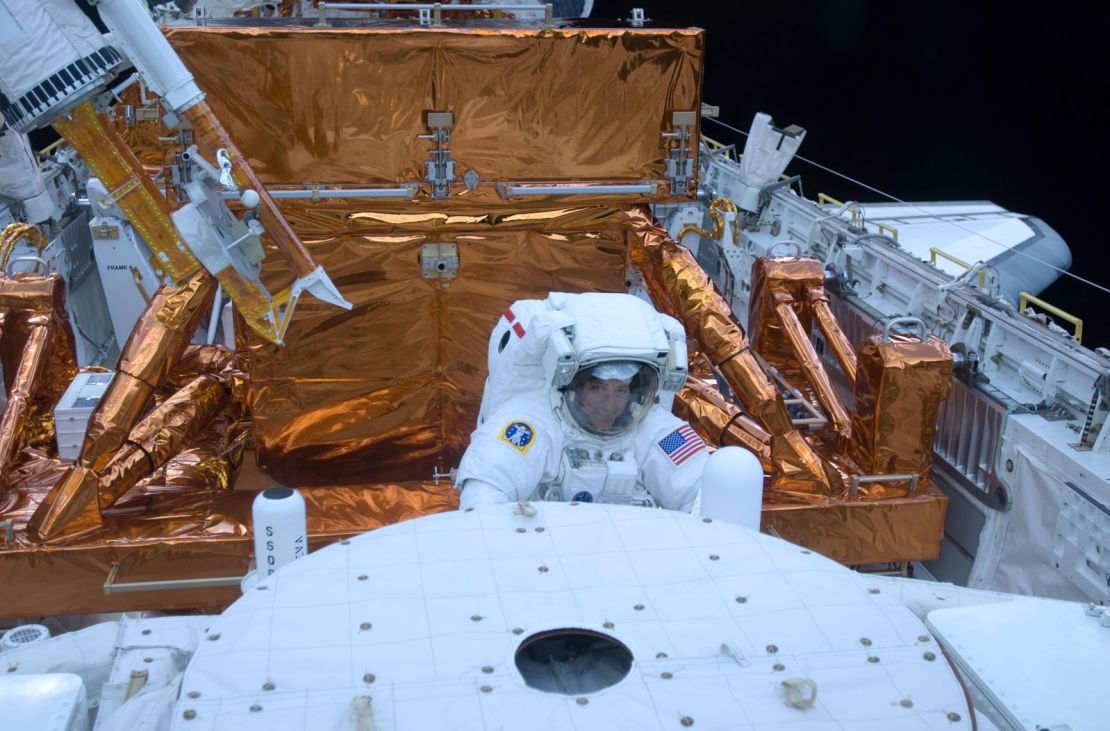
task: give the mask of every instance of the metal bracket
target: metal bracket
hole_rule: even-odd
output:
[[[693,176],[693,166],[692,143],[698,115],[696,111],[673,111],[671,121],[672,131],[663,133],[662,137],[669,140],[674,140],[674,144],[670,146],[666,163],[666,177],[671,182],[671,195],[686,195],[689,191],[689,183]]]
[[[443,111],[432,111],[427,113],[427,126],[432,130],[431,134],[418,135],[418,139],[428,139],[434,141],[435,147],[430,154],[431,159],[425,163],[426,169],[426,181],[432,184],[432,199],[447,199],[450,195],[450,185],[455,179],[455,163],[451,159],[451,152],[448,147],[453,123],[453,113]]]
[[[646,20],[645,12],[643,8],[633,8],[631,11],[631,16],[629,20],[631,26],[635,28],[640,28],[644,27]]]
[[[420,254],[421,276],[426,279],[450,279],[458,276],[459,265],[458,248],[456,242],[432,243],[422,245]]]

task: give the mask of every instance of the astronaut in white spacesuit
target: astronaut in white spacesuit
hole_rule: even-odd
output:
[[[490,369],[478,426],[463,458],[454,484],[461,490],[460,507],[525,500],[595,502],[653,506],[690,512],[698,495],[707,451],[704,443],[688,424],[670,413],[669,404],[686,379],[685,337],[681,325],[630,294],[552,294],[546,301],[520,301],[510,306],[494,331],[490,345]]]

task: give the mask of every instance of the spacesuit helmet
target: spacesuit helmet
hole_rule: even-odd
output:
[[[561,389],[563,412],[578,428],[588,434],[604,437],[614,437],[628,433],[642,420],[655,402],[658,385],[657,367],[634,360],[608,360],[581,366],[568,385]]]

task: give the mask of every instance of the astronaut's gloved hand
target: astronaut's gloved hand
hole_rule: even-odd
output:
[[[489,483],[474,479],[466,479],[460,487],[460,509],[470,508],[483,505],[504,504],[510,502],[509,497],[504,491]]]

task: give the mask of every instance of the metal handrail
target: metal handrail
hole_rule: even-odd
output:
[[[1046,311],[1059,317],[1070,323],[1074,326],[1075,331],[1072,337],[1078,343],[1082,344],[1083,320],[1026,292],[1023,291],[1019,293],[1019,311],[1023,313],[1028,304],[1031,303]]]
[[[240,586],[245,576],[212,577],[208,578],[126,582],[122,583],[117,581],[120,568],[119,563],[113,563],[103,586],[104,594],[109,597],[113,594],[148,591],[158,591],[235,586]]]
[[[938,256],[953,263],[963,267],[969,270],[975,269],[975,264],[970,264],[942,250],[935,247],[930,247],[930,265],[936,268],[936,261]],[[984,289],[986,284],[986,273],[983,267],[978,267],[979,290]]]
[[[920,478],[920,474],[900,473],[899,474],[879,475],[853,475],[851,481],[849,495],[852,500],[858,498],[858,489],[860,484],[865,484],[892,481],[909,481],[908,495],[912,496],[916,494],[917,489]]]
[[[445,3],[374,3],[326,2],[322,0],[317,6],[318,16],[317,27],[329,27],[327,20],[327,10],[401,11],[414,10],[420,14],[420,23],[441,26],[443,22],[442,14]],[[553,4],[549,2],[543,5],[527,4],[499,5],[446,5],[449,12],[487,12],[544,10],[544,25],[550,27],[554,21]]]
[[[850,211],[851,213],[851,223],[856,226],[859,214],[858,208],[858,204],[854,203],[845,203],[820,192],[818,194],[818,204],[821,205],[831,204]]]

